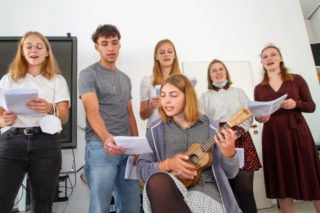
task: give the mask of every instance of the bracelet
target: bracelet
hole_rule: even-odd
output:
[[[48,113],[49,115],[53,115],[54,113],[54,105],[50,103],[51,107],[52,107],[50,111]]]

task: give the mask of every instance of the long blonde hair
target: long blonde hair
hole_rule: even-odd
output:
[[[175,58],[173,62],[170,74],[176,74],[181,73],[180,66],[179,68],[179,63],[177,53],[174,45],[172,41],[168,39],[162,39],[164,40],[160,40],[156,45],[154,51],[154,57],[153,76],[153,80],[152,84],[153,86],[162,84],[163,80],[163,76],[160,63],[156,58],[156,55],[158,50],[162,45],[167,43],[171,45],[173,48],[175,56]]]
[[[33,35],[37,37],[43,41],[46,47],[48,54],[48,55],[42,64],[41,69],[41,74],[48,79],[52,79],[55,75],[60,73],[60,71],[53,54],[49,42],[45,36],[38,32],[30,31],[26,33],[25,33],[23,37],[21,38],[19,42],[17,51],[14,59],[11,63],[9,67],[8,72],[11,76],[12,79],[16,81],[20,79],[25,77],[28,71],[28,63],[24,56],[23,55],[23,46],[25,41],[28,36]]]
[[[167,84],[170,84],[178,89],[185,94],[185,104],[184,113],[186,121],[192,123],[196,122],[199,118],[201,114],[199,108],[199,104],[196,92],[192,84],[189,79],[182,74],[173,74],[165,80],[161,86],[161,91],[163,87],[163,86]],[[171,118],[172,117],[167,116],[160,103],[160,105],[158,109],[160,116],[163,122],[167,123]],[[160,99],[161,101],[161,97],[160,95]]]

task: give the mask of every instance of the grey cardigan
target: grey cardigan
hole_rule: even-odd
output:
[[[214,175],[226,213],[240,213],[242,212],[238,206],[237,202],[234,196],[228,180],[234,178],[237,174],[239,170],[239,166],[238,155],[236,155],[232,158],[224,158],[217,145],[212,148],[212,154],[214,158],[214,162],[212,166],[213,175]],[[153,151],[153,153],[144,154],[139,157],[137,164],[137,173],[139,177],[142,181],[146,182],[149,177],[153,174],[160,171],[159,168],[159,162],[164,160],[164,125],[162,121],[159,121],[147,129],[146,137],[150,146]],[[217,129],[212,121],[210,124],[209,131],[210,136],[214,135]]]

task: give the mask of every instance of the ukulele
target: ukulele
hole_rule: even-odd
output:
[[[188,161],[196,166],[197,174],[192,180],[186,179],[180,179],[180,180],[187,188],[193,186],[199,182],[202,172],[203,169],[207,168],[213,164],[213,157],[210,151],[216,142],[214,140],[214,136],[211,136],[205,143],[199,144],[192,144],[184,154],[189,156],[189,160]],[[219,129],[228,129],[232,127],[240,124],[249,118],[252,117],[252,113],[247,109],[243,108],[233,115],[232,116],[229,121],[228,121]]]

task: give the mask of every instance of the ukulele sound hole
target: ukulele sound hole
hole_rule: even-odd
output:
[[[193,163],[195,165],[197,165],[199,161],[199,157],[197,155],[193,154],[194,155],[189,156],[189,158],[192,164]]]

